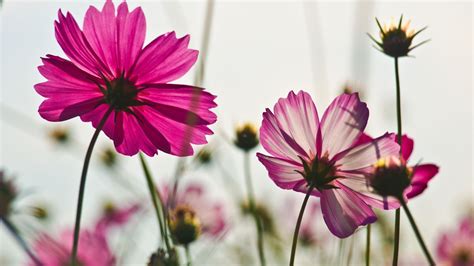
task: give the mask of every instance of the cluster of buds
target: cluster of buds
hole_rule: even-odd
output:
[[[7,179],[4,174],[3,170],[0,170],[0,217],[8,217],[11,212],[13,202],[17,196],[17,191],[11,179]]]
[[[391,196],[395,197],[399,200],[403,198],[403,193],[405,189],[409,187],[411,183],[412,169],[411,167],[407,167],[405,160],[402,158],[393,156],[389,156],[391,157],[382,158],[377,161],[374,166],[374,171],[370,178],[370,184],[373,189],[379,194],[383,196]]]
[[[259,140],[256,126],[254,124],[250,123],[246,123],[242,125],[237,127],[235,132],[236,132],[234,143],[236,146],[246,152],[250,151],[254,148],[259,144]]]
[[[427,28],[427,26],[415,32],[414,30],[409,30],[410,20],[403,25],[402,26],[403,16],[401,16],[398,24],[392,23],[388,26],[384,25],[383,28],[377,18],[376,19],[377,24],[380,30],[380,35],[381,41],[378,41],[373,37],[369,34],[369,37],[373,40],[380,50],[382,52],[389,56],[396,58],[401,57],[408,56],[408,53],[414,49],[427,42],[429,40],[426,40],[416,45],[412,46],[412,41],[416,36]]]
[[[187,206],[183,205],[180,205],[170,212],[170,217],[169,226],[172,237],[174,242],[179,245],[187,245],[193,242],[200,236],[201,232],[201,223],[194,210]]]

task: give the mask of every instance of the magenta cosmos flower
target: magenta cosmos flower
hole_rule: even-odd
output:
[[[48,80],[35,85],[36,92],[46,98],[39,107],[40,116],[49,121],[63,121],[78,116],[85,122],[90,122],[97,128],[101,120],[108,114],[103,130],[108,137],[113,140],[117,151],[125,155],[133,155],[141,151],[152,157],[158,150],[175,155],[185,156],[194,153],[191,144],[202,144],[207,143],[205,136],[213,133],[208,126],[216,121],[216,115],[209,110],[216,106],[213,95],[196,87],[168,83],[183,76],[197,60],[198,51],[188,48],[189,35],[179,38],[172,32],[161,35],[144,47],[146,24],[143,12],[139,7],[130,12],[126,2],[121,2],[116,11],[112,0],[107,0],[101,12],[91,5],[85,16],[82,31],[70,12],[65,15],[59,10],[55,26],[56,38],[69,60],[51,54],[42,59],[43,64],[38,71]]]
[[[367,123],[369,112],[365,103],[361,102],[357,93],[340,95],[329,106],[320,120],[315,106],[309,94],[301,91],[296,95],[292,90],[286,98],[281,98],[274,107],[273,112],[268,109],[263,114],[263,119],[260,131],[261,144],[271,156],[258,153],[258,157],[268,171],[271,179],[281,188],[306,193],[311,185],[315,188],[310,194],[321,198],[321,207],[324,219],[330,231],[341,239],[350,235],[360,226],[375,222],[377,218],[369,205],[379,207],[393,203],[369,191],[366,184],[366,175],[373,164],[381,157],[395,155],[399,152],[399,146],[386,134],[368,143],[358,145],[358,141]]]
[[[411,166],[407,166],[411,173],[410,181],[410,185],[403,191],[403,195],[406,200],[413,198],[421,194],[428,186],[429,181],[439,172],[439,168],[437,165],[428,163],[429,164],[418,164]],[[403,164],[408,164],[409,160],[413,151],[414,145],[414,140],[407,135],[403,135],[401,141],[401,156],[402,160],[399,161]],[[371,137],[365,134],[359,138],[359,143],[365,143],[373,141]],[[395,134],[391,134],[393,141],[397,141],[397,137]]]
[[[442,234],[438,242],[437,249],[438,261],[439,259],[439,265],[446,266],[470,266],[474,265],[474,220],[471,216],[463,219],[456,230]]]
[[[126,224],[139,209],[139,205],[133,205],[114,210],[105,214],[97,221],[93,230],[89,229],[80,230],[80,240],[81,244],[78,251],[78,259],[79,265],[88,266],[109,266],[116,265],[116,257],[110,247],[108,239],[110,229],[117,228]],[[73,230],[67,229],[61,232],[59,237],[55,238],[48,234],[44,233],[40,234],[32,246],[43,266],[62,266],[70,264],[71,256],[71,245],[73,237]],[[34,262],[30,261],[28,265],[37,266]]]

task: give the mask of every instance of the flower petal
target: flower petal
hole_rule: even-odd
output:
[[[106,104],[102,104],[98,106],[93,110],[80,116],[81,120],[85,122],[92,122],[93,127],[97,129],[97,127],[109,108],[110,108],[110,106]],[[114,139],[115,121],[115,113],[111,113],[107,119],[107,120],[104,125],[102,130],[110,139]]]
[[[310,155],[316,155],[316,134],[318,129],[319,123],[318,113],[310,95],[304,91],[300,91],[296,96],[292,90],[285,99],[280,98],[274,108],[274,114],[277,119],[279,127],[282,130],[286,133],[301,147]]]
[[[330,231],[336,236],[340,238],[344,238],[349,236],[354,233],[357,227],[375,222],[377,218],[371,208],[353,192],[342,186],[340,189],[326,189],[322,191],[321,202],[323,217]]]
[[[214,123],[217,119],[217,115],[209,110],[217,106],[214,100],[216,97],[200,88],[191,86],[174,84],[152,84],[147,86],[144,90],[139,93],[138,100],[146,103],[155,108],[161,113],[178,122],[183,123],[191,122],[195,125],[206,125]]]
[[[414,140],[407,135],[405,133],[403,136],[402,134],[401,145],[401,153],[402,157],[406,162],[409,159],[412,153],[414,146]],[[392,137],[394,141],[398,143],[398,138],[397,134],[393,133],[392,132]]]
[[[422,193],[427,187],[429,182],[439,171],[439,167],[433,164],[421,164],[423,165],[418,165],[413,168],[413,174],[412,178],[411,185],[407,190],[406,194],[407,198],[412,198]]]
[[[109,0],[104,5],[102,11],[98,11],[94,6],[89,7],[84,19],[84,33],[92,48],[104,63],[105,62],[109,70],[116,76],[120,75],[122,71],[127,71],[135,61],[143,46],[146,30],[146,24],[144,14],[140,7],[130,12],[128,10],[127,2],[122,2],[117,9],[117,16],[115,16],[115,9],[113,3]]]
[[[343,94],[334,99],[323,115],[321,122],[322,138],[322,150],[323,154],[327,152],[330,159],[338,153],[351,147],[362,133],[366,126],[369,114],[369,111],[365,103],[360,101],[358,94],[354,93],[355,94]]]
[[[92,111],[103,102],[103,97],[87,94],[76,95],[74,94],[61,94],[57,97],[49,98],[43,101],[39,107],[38,111],[41,117],[49,121],[55,122],[68,120],[74,117],[82,115]]]
[[[77,23],[69,12],[65,17],[59,9],[58,16],[58,21],[55,21],[55,33],[57,41],[65,53],[74,64],[84,71],[97,77],[101,77],[103,75],[110,78],[112,74],[109,69],[100,58],[93,50],[90,44],[77,24]]]
[[[384,134],[384,135],[364,144],[356,146],[339,153],[335,156],[333,160],[335,160],[339,170],[342,171],[347,171],[363,169],[367,167],[371,166],[379,159],[383,157],[390,156],[397,156],[399,152],[399,145],[395,142],[393,140],[390,134]]]
[[[198,51],[190,49],[188,49],[189,35],[177,39],[174,32],[169,32],[158,37],[145,47],[139,54],[134,66],[132,80],[135,80],[137,85],[141,85],[151,83],[167,83],[177,79],[184,75],[193,66],[197,59]]]
[[[275,183],[278,187],[285,189],[292,189],[301,181],[305,181],[302,175],[295,171],[304,171],[302,164],[300,164],[287,160],[264,155],[260,153],[256,153],[259,160],[266,168],[268,172],[270,177]]]

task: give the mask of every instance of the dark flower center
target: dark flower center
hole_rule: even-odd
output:
[[[136,98],[139,90],[136,86],[122,75],[122,76],[111,81],[105,80],[106,88],[99,86],[104,95],[105,100],[108,105],[114,106],[116,110],[127,110],[131,106],[136,106],[142,104]]]
[[[315,158],[310,162],[305,161],[303,158],[300,158],[302,162],[304,168],[304,172],[297,171],[303,176],[308,183],[308,185],[312,185],[319,190],[338,188],[330,183],[339,177],[335,176],[336,168],[333,163],[328,160],[327,156],[325,156],[321,158]]]
[[[370,184],[374,189],[377,193],[383,196],[392,196],[396,197],[400,199],[402,196],[404,191],[411,183],[411,169],[407,167],[405,163],[401,161],[396,158],[382,158],[376,163],[374,172],[370,179]]]
[[[196,240],[199,236],[201,232],[201,224],[199,219],[196,215],[194,211],[190,207],[183,205],[179,205],[171,212],[169,225],[174,241],[178,244],[186,245]]]
[[[387,54],[391,56],[396,57],[406,56],[410,50],[411,43],[413,38],[409,37],[403,29],[396,28],[386,32],[382,38],[382,43],[383,51]]]
[[[463,250],[459,250],[455,256],[455,262],[459,264],[460,265],[468,265],[467,263],[474,259],[474,257],[473,259],[469,250],[467,250],[461,249]]]

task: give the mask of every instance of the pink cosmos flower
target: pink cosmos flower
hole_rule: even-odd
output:
[[[64,14],[59,10],[55,28],[56,39],[69,60],[53,55],[48,55],[42,59],[43,65],[37,69],[48,80],[35,85],[35,90],[42,96],[46,98],[39,107],[40,116],[49,121],[63,121],[78,116],[85,122],[90,122],[96,128],[105,115],[109,115],[102,130],[113,141],[117,151],[125,155],[133,155],[141,151],[152,157],[159,150],[174,155],[185,156],[193,154],[192,144],[207,144],[205,136],[213,133],[208,126],[216,121],[216,115],[209,110],[215,107],[214,96],[200,88],[168,83],[183,76],[197,60],[198,51],[188,48],[189,35],[179,38],[172,32],[161,35],[144,47],[146,24],[144,14],[140,7],[129,12],[127,2],[122,2],[116,10],[111,0],[107,0],[101,12],[91,5],[85,16],[82,31],[70,13]]]
[[[437,249],[437,254],[440,265],[447,266],[470,266],[474,265],[474,221],[471,216],[467,218],[463,219],[456,230],[442,234],[438,242]]]
[[[176,194],[173,204],[169,207],[171,211],[182,208],[192,210],[195,214],[200,223],[202,234],[214,238],[221,236],[224,233],[228,226],[227,217],[222,203],[221,202],[210,199],[202,185],[198,183],[188,183],[179,188]],[[164,187],[162,194],[163,200],[168,206],[169,195],[167,186],[161,186]]]
[[[360,226],[372,223],[376,220],[376,216],[369,205],[377,207],[390,206],[396,202],[391,202],[371,192],[366,184],[366,176],[373,163],[380,157],[398,154],[399,146],[391,140],[390,135],[386,134],[367,143],[359,145],[357,143],[367,123],[369,112],[365,103],[361,102],[357,94],[342,94],[333,101],[319,120],[317,109],[308,93],[301,91],[296,95],[292,90],[286,98],[281,98],[275,106],[273,112],[268,109],[263,114],[263,119],[260,131],[261,144],[271,156],[258,153],[258,157],[268,171],[271,179],[281,188],[306,193],[310,185],[315,186],[310,195],[321,197],[321,207],[324,219],[330,231],[341,239],[350,235]]]
[[[427,187],[429,182],[439,171],[439,167],[434,164],[417,164],[413,166],[407,166],[412,170],[411,181],[410,185],[404,191],[403,195],[405,199],[410,199],[415,197],[421,194]],[[407,135],[403,135],[401,142],[401,158],[403,159],[404,163],[408,164],[409,159],[413,151],[414,145],[414,140]],[[359,138],[359,143],[361,144],[369,142],[374,140],[369,136],[365,134]],[[397,136],[394,134],[392,134],[393,141],[397,141]]]
[[[118,227],[123,225],[139,210],[139,206],[135,204],[130,206],[121,208],[109,213],[103,215],[97,222],[93,230],[87,229],[81,230],[79,240],[81,244],[78,251],[78,257],[79,265],[88,266],[111,266],[116,264],[116,258],[109,245],[108,240],[109,230],[114,227]],[[71,254],[72,250],[71,245],[73,237],[73,230],[68,229],[61,232],[57,239],[45,233],[40,234],[33,245],[33,249],[44,266],[60,266],[69,265],[71,258]],[[36,265],[32,260],[28,265]]]

